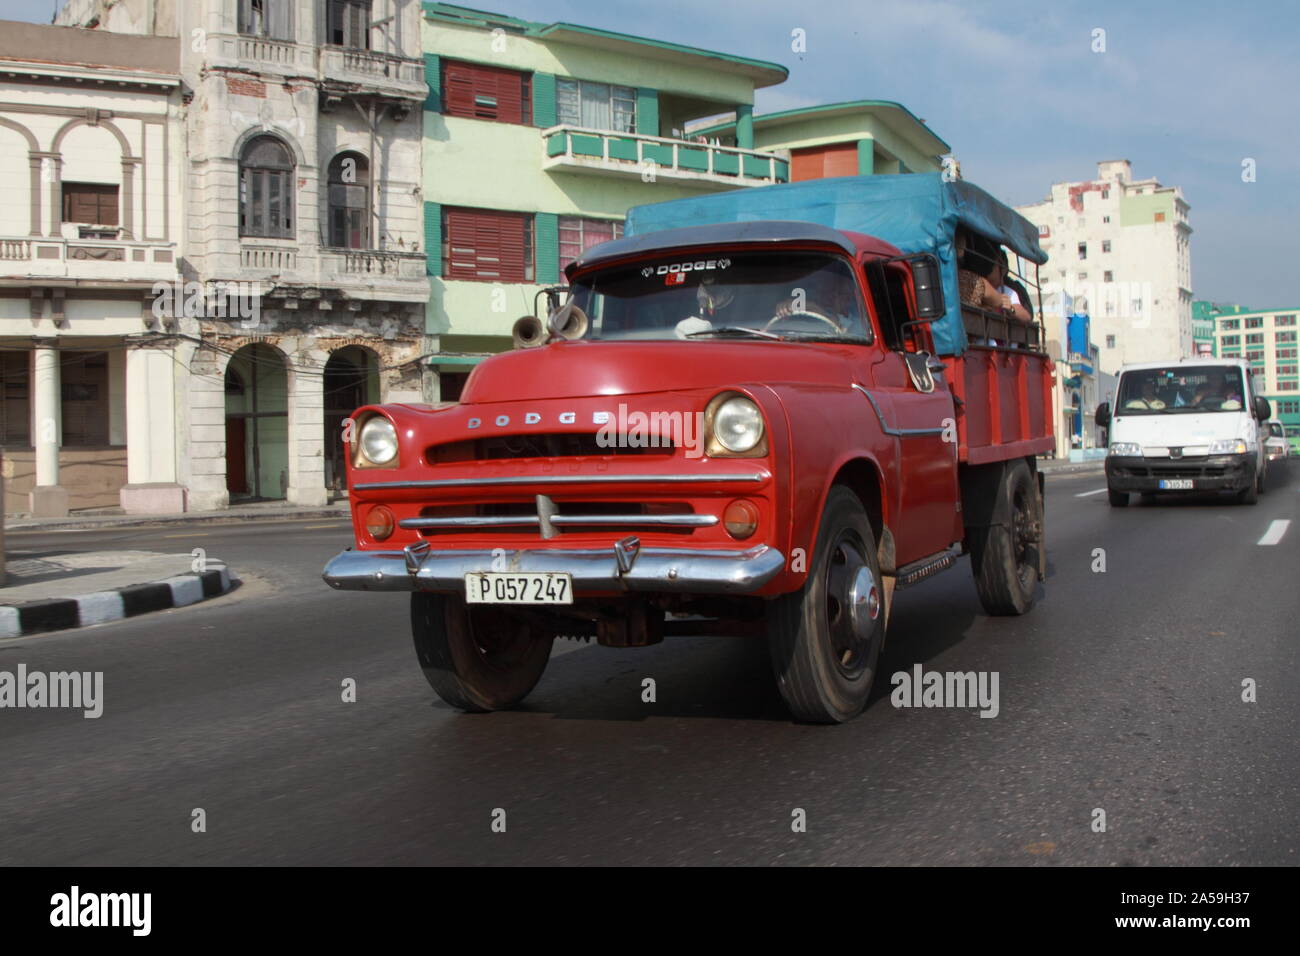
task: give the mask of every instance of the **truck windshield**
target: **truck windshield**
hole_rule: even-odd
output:
[[[817,340],[869,342],[870,335],[858,286],[849,261],[831,254],[811,252],[735,251],[690,258],[671,253],[655,261],[613,266],[582,277],[573,283],[572,300],[590,319],[589,339],[610,340],[752,338],[756,340]]]
[[[1240,368],[1235,366],[1177,366],[1129,371],[1122,376],[1116,410],[1122,415],[1143,415],[1200,412],[1241,411],[1244,407],[1244,391]]]

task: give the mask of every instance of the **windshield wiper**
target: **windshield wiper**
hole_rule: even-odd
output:
[[[708,335],[747,335],[776,340],[782,340],[783,336],[763,330],[734,326],[706,329],[685,333],[686,338]]]

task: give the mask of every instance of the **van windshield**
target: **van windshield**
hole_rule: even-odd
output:
[[[1177,365],[1164,368],[1136,370],[1125,373],[1121,381],[1115,412],[1125,415],[1143,415],[1197,412],[1225,412],[1243,410],[1245,394],[1240,368],[1235,366],[1188,366]]]
[[[869,326],[851,264],[841,257],[819,252],[735,251],[688,258],[681,254],[666,254],[656,261],[612,266],[575,280],[570,301],[586,314],[590,323],[586,338],[601,340],[661,339],[710,340],[727,337],[777,340],[870,342]]]

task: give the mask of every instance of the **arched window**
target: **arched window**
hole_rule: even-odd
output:
[[[294,238],[293,222],[294,169],[291,153],[283,143],[274,137],[260,136],[246,144],[240,159],[240,236]]]
[[[369,216],[369,172],[367,159],[354,151],[337,155],[330,165],[328,173],[328,205],[329,241],[331,246],[341,248],[370,249]]]

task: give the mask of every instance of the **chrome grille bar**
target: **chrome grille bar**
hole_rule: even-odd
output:
[[[637,483],[666,484],[750,482],[760,483],[768,479],[767,474],[749,472],[725,474],[668,474],[664,475],[636,474],[521,476],[370,482],[355,483],[353,489],[359,491],[415,489],[431,489],[528,485],[609,484],[633,484]]]
[[[554,515],[549,521],[556,526],[620,527],[625,526],[652,527],[708,527],[716,525],[719,519],[714,515],[681,514],[655,515],[628,514],[624,515]],[[465,529],[499,527],[537,527],[541,525],[541,517],[530,515],[512,516],[489,516],[421,517],[400,519],[398,523],[402,529]]]

